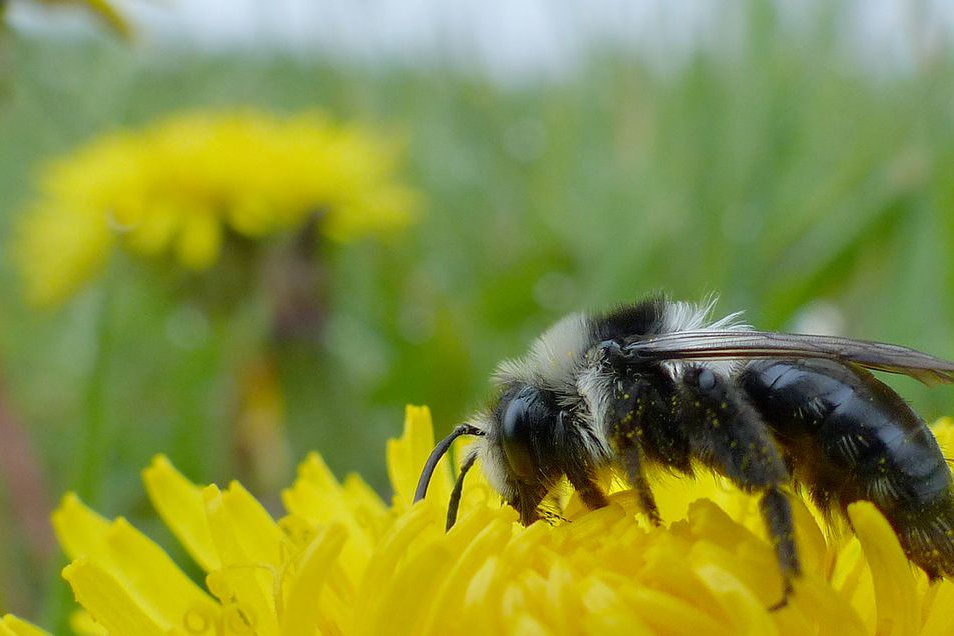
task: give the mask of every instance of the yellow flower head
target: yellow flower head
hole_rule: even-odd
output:
[[[230,234],[254,239],[297,227],[316,217],[319,230],[332,240],[347,241],[369,233],[385,233],[403,227],[412,219],[417,196],[395,179],[397,146],[358,126],[337,124],[317,112],[284,119],[248,110],[224,114],[199,112],[174,116],[138,131],[117,131],[100,137],[68,156],[52,162],[41,171],[38,199],[29,209],[20,232],[17,254],[30,299],[39,305],[52,305],[64,300],[102,269],[113,245],[118,243],[136,254],[148,256],[170,253],[185,267],[200,271],[216,262],[223,242]]]
[[[388,465],[395,495],[389,506],[356,475],[337,481],[316,453],[306,459],[293,486],[282,493],[287,515],[276,522],[237,482],[224,489],[193,485],[160,456],[144,472],[145,486],[160,516],[205,573],[204,586],[189,579],[163,550],[124,520],[106,521],[69,494],[52,519],[61,543],[73,562],[62,571],[87,615],[75,623],[85,633],[136,634],[252,634],[265,635],[358,634],[714,634],[948,635],[954,632],[954,583],[946,580],[933,585],[907,561],[891,528],[873,505],[863,501],[848,508],[854,532],[826,539],[818,518],[805,506],[795,502],[797,537],[805,569],[786,608],[774,612],[767,609],[780,598],[781,581],[771,545],[764,538],[756,500],[715,477],[659,483],[656,492],[665,524],[651,528],[636,511],[636,496],[624,489],[611,494],[611,506],[587,513],[571,497],[562,514],[567,520],[522,527],[475,470],[467,480],[458,525],[444,533],[444,514],[453,479],[447,465],[440,465],[425,501],[412,506],[413,487],[434,440],[428,410],[409,407],[403,437],[388,444]],[[954,449],[954,422],[945,418],[936,427],[943,449]],[[9,616],[0,621],[0,634],[36,634],[6,629]]]

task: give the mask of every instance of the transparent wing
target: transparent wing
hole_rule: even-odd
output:
[[[622,349],[627,358],[654,360],[702,360],[770,358],[824,358],[857,365],[870,369],[911,376],[926,384],[943,383],[954,383],[954,363],[908,348],[896,345],[831,336],[792,334],[755,331],[721,330],[689,330],[625,342]]]

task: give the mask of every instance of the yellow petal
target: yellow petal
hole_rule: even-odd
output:
[[[654,589],[685,599],[691,599],[698,609],[723,624],[731,624],[722,604],[718,602],[705,584],[694,573],[688,560],[690,547],[685,541],[666,532],[662,529],[656,529],[654,539],[644,552],[646,562],[640,572],[641,580],[650,581]]]
[[[409,634],[420,633],[421,622],[426,618],[427,604],[433,596],[433,590],[444,581],[449,571],[444,566],[455,557],[444,545],[435,542],[418,551],[390,574],[389,584],[385,586],[380,596],[373,599],[373,603],[369,607],[370,615],[362,618],[357,633],[371,636],[388,633],[397,624]]]
[[[767,605],[754,594],[752,589],[737,578],[732,571],[715,563],[699,564],[695,569],[697,574],[709,588],[711,592],[722,604],[733,625],[734,632],[741,635],[760,636],[768,636],[779,633],[766,610]]]
[[[328,523],[347,511],[340,510],[343,499],[341,486],[321,456],[313,452],[308,454],[298,467],[296,480],[291,488],[285,489],[282,493],[283,504],[290,514],[301,516],[313,525]]]
[[[243,514],[248,512],[243,505],[234,505],[236,499],[227,497],[215,486],[211,485],[203,491],[210,531],[221,561],[221,570],[212,572],[206,578],[206,583],[212,593],[225,603],[237,602],[243,605],[245,614],[261,635],[278,634],[277,614],[282,590],[282,564],[277,548],[272,560],[256,560],[247,552],[247,548],[255,551],[259,547],[255,538],[259,529],[247,528],[242,525],[246,522],[253,526],[261,522],[257,514]]]
[[[470,581],[462,598],[459,602],[459,610],[462,622],[468,626],[473,626],[473,633],[484,633],[493,634],[500,633],[503,629],[498,610],[500,593],[499,584],[504,567],[500,556],[492,554],[479,568]]]
[[[901,548],[896,535],[881,513],[869,502],[860,501],[848,506],[848,513],[871,569],[878,612],[877,634],[881,635],[904,636],[916,634],[920,625],[920,612],[911,567]]]
[[[278,225],[274,205],[262,197],[254,196],[243,197],[233,203],[227,211],[230,227],[240,234],[251,237],[261,236],[270,232]]]
[[[28,300],[36,306],[46,308],[58,305],[74,294],[91,279],[99,275],[106,265],[115,237],[110,231],[102,215],[97,215],[94,210],[76,209],[81,203],[57,202],[45,208],[32,211],[23,224],[16,248],[16,255],[21,276],[24,280]]]
[[[352,477],[348,479],[344,487],[340,486],[322,459],[312,452],[299,467],[299,475],[292,488],[285,490],[282,495],[285,506],[292,516],[299,516],[313,527],[332,523],[342,525],[346,528],[349,538],[342,551],[340,558],[353,587],[358,587],[360,575],[364,570],[377,542],[383,534],[390,519],[390,515],[378,496],[359,479]]]
[[[870,632],[847,599],[840,595],[822,580],[809,577],[797,583],[794,602],[809,609],[811,616],[817,624],[819,636],[867,636]]]
[[[337,525],[324,527],[311,543],[303,556],[299,565],[295,582],[290,591],[282,616],[282,634],[289,636],[313,634],[320,623],[320,605],[318,601],[325,582],[348,536],[345,528]]]
[[[109,531],[111,524],[108,520],[86,507],[74,493],[68,493],[63,498],[60,505],[52,515],[52,523],[59,543],[69,558],[74,559],[92,552],[98,557],[106,552],[104,537]]]
[[[49,636],[49,633],[13,615],[7,614],[0,619],[0,636]]]
[[[517,614],[510,624],[510,628],[509,633],[521,636],[549,636],[554,633],[551,629],[530,614],[524,613]]]
[[[203,270],[214,264],[218,257],[222,241],[222,228],[219,220],[208,211],[200,209],[191,209],[183,215],[177,243],[178,258],[183,265],[194,270]]]
[[[833,571],[830,577],[831,585],[843,598],[847,599],[851,607],[865,624],[867,633],[874,633],[877,620],[877,609],[871,572],[857,536],[852,535],[844,540],[837,552]]]
[[[246,556],[254,562],[280,564],[286,555],[288,548],[284,535],[276,523],[258,500],[257,500],[238,482],[234,480],[222,494],[222,504],[229,517]]]
[[[484,514],[473,514],[461,520],[444,539],[451,554],[458,555],[448,561],[446,567],[436,566],[447,572],[440,584],[435,590],[426,608],[428,614],[424,617],[421,633],[438,633],[441,626],[451,623],[455,620],[457,600],[463,596],[469,582],[489,556],[495,553],[499,553],[510,538],[512,531],[512,521],[503,519],[484,509]]]
[[[687,517],[695,537],[704,537],[706,541],[728,550],[734,550],[744,543],[758,541],[757,537],[736,521],[724,510],[708,499],[701,499],[690,504]]]
[[[210,596],[181,571],[164,550],[121,518],[109,522],[89,509],[74,495],[68,495],[53,516],[53,524],[60,541],[72,558],[85,557],[108,573],[114,579],[124,586],[129,596],[141,605],[155,621],[166,624],[178,624],[186,614],[198,607],[214,614],[216,605]]]
[[[154,202],[148,212],[140,215],[141,217],[136,224],[131,226],[126,236],[127,245],[134,251],[149,256],[159,254],[167,248],[180,224],[180,212],[175,206],[168,203]]]
[[[546,586],[543,598],[553,616],[553,622],[558,625],[573,625],[578,618],[584,614],[582,603],[577,588],[577,581],[581,578],[578,573],[571,569],[566,560],[555,560],[546,573]]]
[[[157,622],[156,617],[144,610],[140,603],[133,599],[127,591],[126,585],[109,574],[106,570],[84,558],[80,558],[64,568],[62,575],[71,586],[78,602],[110,633],[143,636],[164,636],[172,625],[164,625]]]
[[[947,578],[937,583],[937,589],[933,597],[933,601],[927,614],[920,636],[948,636],[954,633],[954,614],[951,610],[954,605],[954,583]]]
[[[428,545],[443,532],[435,509],[426,505],[414,507],[406,514],[397,519],[377,548],[365,571],[355,606],[355,620],[360,623],[356,631],[362,633],[368,630],[360,625],[365,623],[373,618],[372,608],[387,591],[390,585],[391,578],[399,563],[415,550]]]
[[[70,627],[77,636],[110,636],[103,626],[93,620],[93,619],[87,612],[79,610],[74,612],[70,616],[69,621]]]
[[[796,535],[796,541],[803,572],[815,574],[821,576],[825,575],[829,557],[828,544],[825,537],[825,533],[819,525],[818,520],[800,498],[790,496]]]
[[[418,481],[426,461],[435,445],[432,421],[429,409],[425,407],[406,406],[404,429],[402,436],[396,440],[389,440],[386,451],[387,457],[388,472],[394,493],[394,504],[396,509],[404,510],[411,504]],[[435,470],[428,489],[427,499],[446,503],[450,495],[452,480],[449,468],[450,464],[445,454]]]
[[[672,631],[676,633],[732,636],[733,632],[727,625],[720,624],[697,607],[685,600],[649,588],[633,586],[632,588],[623,587],[622,591],[627,603],[631,605],[645,624],[660,632]]]
[[[655,636],[654,632],[631,613],[617,610],[611,610],[606,612],[596,613],[584,613],[580,619],[584,634],[595,636],[602,636],[606,634],[624,634],[636,636]]]
[[[343,486],[343,491],[353,510],[361,512],[367,512],[375,516],[387,516],[390,512],[388,508],[374,489],[370,486],[357,474],[352,474],[346,475]]]
[[[389,515],[389,511],[375,491],[371,488],[357,475],[348,475],[343,485],[339,483],[318,453],[310,453],[298,467],[298,477],[293,486],[282,493],[283,502],[290,513],[302,516],[314,525],[336,522],[344,522],[347,517],[364,524],[379,522]]]
[[[220,561],[210,532],[201,489],[178,472],[164,455],[156,455],[150,466],[143,471],[142,476],[150,500],[164,522],[197,563],[207,572],[220,569]]]
[[[616,633],[652,635],[653,631],[634,613],[628,609],[613,587],[594,577],[591,577],[581,583],[581,597],[586,610],[581,618],[584,628],[584,633],[595,634]]]
[[[931,428],[945,457],[949,459],[954,458],[954,418],[950,417],[943,417],[936,421]]]

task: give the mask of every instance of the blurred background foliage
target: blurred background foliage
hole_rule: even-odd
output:
[[[232,290],[242,302],[225,306],[199,301],[234,283],[224,269],[204,274],[205,296],[183,292],[197,283],[186,273],[118,253],[104,276],[59,310],[40,312],[26,304],[9,249],[19,221],[36,192],[36,172],[41,163],[118,127],[141,127],[178,110],[252,107],[284,115],[319,107],[337,118],[388,130],[406,144],[402,177],[427,203],[418,223],[385,239],[323,245],[320,338],[274,341],[269,353],[280,389],[282,428],[292,461],[279,464],[280,483],[290,483],[295,461],[317,448],[340,476],[352,470],[384,488],[383,442],[398,432],[405,402],[431,405],[439,432],[449,430],[486,396],[488,375],[500,359],[518,354],[537,333],[567,311],[610,306],[659,290],[690,301],[718,291],[718,312],[741,310],[760,329],[825,331],[901,343],[954,359],[954,65],[949,40],[920,38],[930,16],[912,12],[910,54],[897,66],[873,53],[861,60],[845,51],[846,12],[825,4],[793,27],[780,18],[774,2],[732,2],[742,15],[741,29],[711,25],[708,44],[661,65],[615,46],[590,47],[574,71],[561,77],[511,80],[442,64],[364,63],[254,51],[162,51],[111,36],[83,39],[38,37],[7,28],[0,36],[0,377],[3,410],[28,432],[44,482],[47,509],[93,459],[102,478],[86,495],[106,515],[124,514],[156,537],[163,535],[144,499],[138,475],[154,453],[163,452],[197,483],[250,477],[252,490],[279,511],[277,493],[245,474],[233,427],[243,388],[235,370],[259,356],[266,324],[257,310],[261,288]],[[0,489],[0,607],[27,617],[63,615],[58,555],[33,551],[6,487]],[[927,389],[903,378],[890,379],[928,420],[954,411],[954,391]],[[103,427],[91,446],[85,427],[94,413]]]

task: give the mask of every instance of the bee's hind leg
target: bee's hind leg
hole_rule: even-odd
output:
[[[789,597],[793,591],[792,579],[800,573],[800,566],[794,536],[794,526],[791,505],[786,495],[777,487],[773,487],[763,493],[760,503],[760,510],[767,526],[769,535],[772,539],[774,549],[783,574],[783,587],[782,598],[767,609],[771,611],[782,609],[787,605]]]
[[[788,472],[770,430],[759,413],[747,400],[743,392],[729,379],[705,367],[691,367],[685,372],[681,389],[681,409],[689,434],[693,455],[705,464],[723,474],[746,491],[761,493],[760,510],[773,546],[783,581],[781,599],[768,608],[774,610],[784,608],[793,589],[792,582],[801,572],[794,534],[794,525],[791,504],[782,487],[791,481]]]

